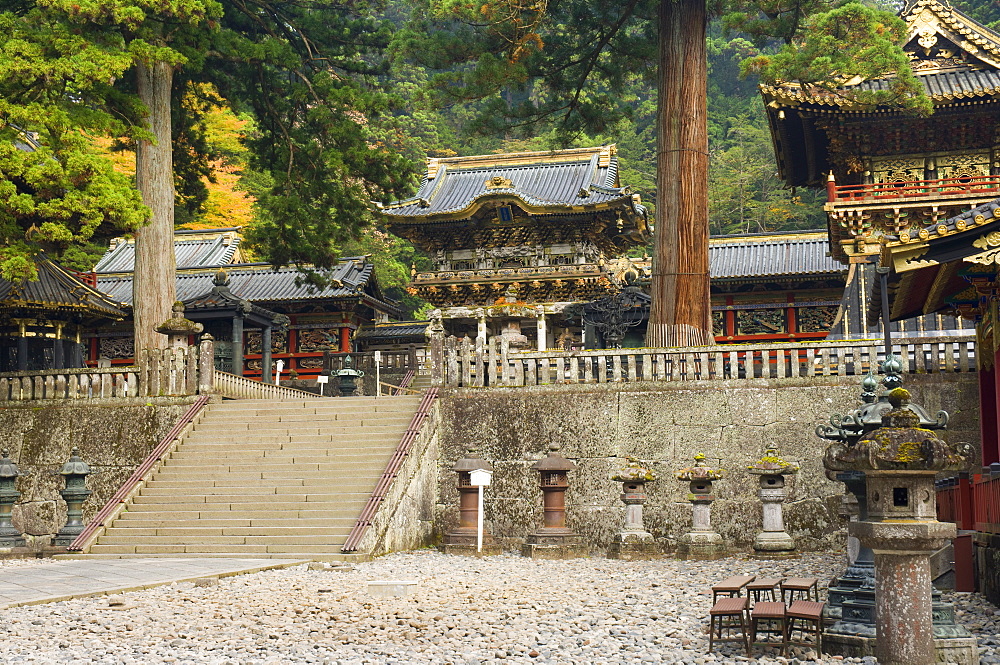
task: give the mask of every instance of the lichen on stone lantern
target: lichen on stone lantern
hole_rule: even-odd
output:
[[[687,558],[714,558],[724,553],[724,542],[721,536],[712,529],[711,522],[711,505],[716,498],[713,492],[713,481],[723,478],[725,474],[724,469],[707,466],[705,455],[698,453],[694,458],[694,465],[674,472],[678,480],[689,483],[689,492],[686,498],[692,505],[692,529],[678,540],[678,555]]]
[[[795,542],[785,530],[783,522],[782,504],[785,499],[785,476],[793,475],[799,471],[799,466],[782,459],[775,447],[769,446],[762,457],[747,467],[748,472],[759,477],[759,486],[758,495],[763,505],[763,529],[754,541],[754,550],[763,553],[775,553],[788,552],[795,549]]]
[[[188,344],[188,337],[203,332],[204,328],[203,324],[192,321],[184,317],[185,307],[182,301],[175,301],[172,307],[172,316],[154,330],[168,337],[168,348],[186,348]]]
[[[608,558],[629,560],[646,559],[658,556],[660,552],[651,533],[646,530],[643,523],[643,506],[647,500],[645,485],[656,480],[653,470],[636,458],[627,458],[626,465],[611,476],[611,480],[622,483],[623,490],[620,498],[625,505],[625,523],[613,541],[607,553]]]

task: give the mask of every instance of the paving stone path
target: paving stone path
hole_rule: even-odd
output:
[[[0,663],[207,663],[233,665],[293,663],[452,663],[464,665],[474,663],[674,663],[692,665],[749,661],[730,645],[706,655],[710,582],[738,573],[817,576],[824,581],[842,567],[840,555],[807,555],[795,560],[759,561],[737,556],[713,562],[686,562],[670,559],[629,563],[596,558],[540,563],[512,555],[476,559],[419,551],[392,555],[350,567],[312,569],[303,565],[230,577],[177,583],[138,591],[7,609],[0,612]],[[976,594],[952,594],[960,619],[979,636],[983,662],[997,662],[998,610]],[[843,659],[795,649],[783,659],[772,653],[749,662],[763,663],[875,663],[874,659]],[[413,580],[418,584],[405,597],[375,598],[368,592],[368,581]],[[0,566],[0,581],[16,573],[43,573],[52,563],[24,563]],[[127,566],[162,566],[162,560],[99,562]]]

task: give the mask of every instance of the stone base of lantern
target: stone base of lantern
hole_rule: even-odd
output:
[[[693,531],[683,535],[678,539],[677,556],[682,559],[701,560],[711,560],[721,558],[726,555],[726,548],[721,535],[712,531]]]
[[[547,529],[543,528],[528,536],[521,549],[522,556],[534,559],[560,559],[579,558],[589,556],[589,549],[583,542],[581,537],[568,529]]]
[[[437,547],[442,553],[469,556],[490,556],[502,554],[501,547],[494,540],[492,535],[484,531],[482,549],[477,551],[477,543],[478,535],[476,529],[468,529],[460,527],[447,533],[443,543]]]
[[[823,653],[842,656],[848,658],[860,658],[875,656],[876,638],[824,632],[822,640]],[[937,663],[954,663],[958,665],[977,665],[979,661],[977,643],[975,637],[962,637],[958,638],[934,638],[935,657]]]
[[[660,547],[650,533],[643,531],[621,531],[607,551],[606,557],[610,559],[627,560],[647,560],[661,557],[663,553]]]
[[[26,548],[26,541],[22,534],[17,533],[15,534],[0,534],[0,551],[8,551],[14,548]]]
[[[785,531],[764,531],[757,536],[754,542],[753,548],[758,554],[775,555],[779,555],[791,553],[795,550],[795,542]]]

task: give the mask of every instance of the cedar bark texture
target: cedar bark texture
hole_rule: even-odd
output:
[[[147,128],[155,138],[155,142],[140,141],[137,147],[136,160],[137,183],[145,205],[151,209],[150,222],[136,233],[133,291],[134,336],[136,353],[145,348],[166,348],[168,340],[166,336],[156,332],[155,328],[171,316],[172,306],[175,300],[175,257],[173,245],[175,196],[173,182],[170,105],[173,71],[171,65],[165,62],[139,63],[136,68],[138,95],[148,110]]]
[[[657,195],[655,238],[651,292],[652,301],[646,339],[647,347],[714,345],[711,319],[708,254],[708,190],[706,0],[661,0],[659,11],[659,50]]]

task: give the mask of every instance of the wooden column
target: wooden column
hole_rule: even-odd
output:
[[[654,253],[651,286],[652,303],[646,339],[647,347],[713,345],[708,256],[708,160],[707,115],[706,5],[704,0],[661,0],[659,8],[659,52],[657,197]]]
[[[350,343],[350,328],[345,325],[340,328],[340,352],[351,352]]]
[[[262,359],[262,383],[273,383],[272,362],[272,326],[269,324],[262,329],[262,346],[261,351]]]
[[[232,320],[232,341],[233,345],[232,354],[232,366],[233,374],[239,376],[243,376],[243,318],[239,316],[234,316]]]
[[[63,324],[57,322],[55,336],[53,342],[53,369],[61,369],[65,368],[65,362],[63,340],[62,332]]]

